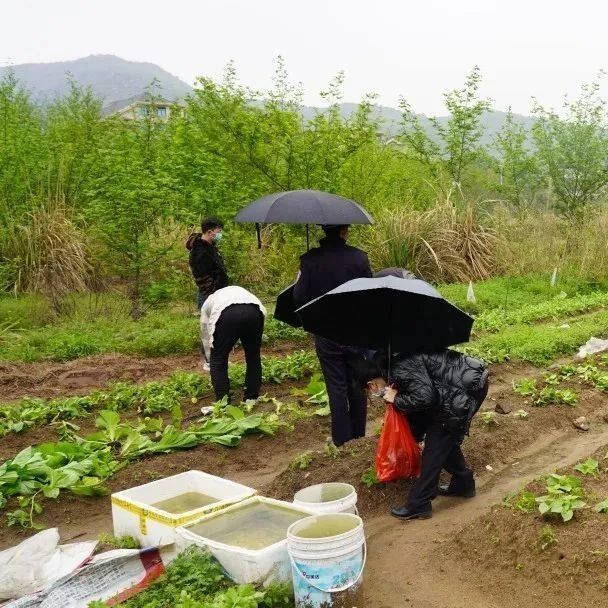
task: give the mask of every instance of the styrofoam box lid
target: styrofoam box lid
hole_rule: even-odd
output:
[[[181,537],[201,546],[207,546],[211,548],[221,549],[246,556],[256,557],[266,553],[270,553],[282,545],[287,545],[287,536],[278,542],[261,549],[248,549],[226,544],[192,533],[188,528],[223,515],[231,511],[236,510],[255,503],[264,503],[280,507],[301,513],[306,517],[317,514],[314,510],[291,503],[262,496],[255,496],[234,504],[218,512],[206,514],[195,520],[176,528],[176,534]]]
[[[186,492],[200,492],[215,497],[219,501],[186,513],[205,513],[215,509],[223,504],[229,504],[241,501],[255,495],[258,492],[254,489],[232,481],[197,470],[192,470],[151,482],[112,494],[112,500],[127,502],[141,509],[147,509],[161,513],[167,517],[176,519],[181,518],[185,514],[172,514],[153,507],[151,505]]]

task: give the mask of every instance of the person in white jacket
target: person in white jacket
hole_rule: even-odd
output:
[[[244,288],[237,286],[229,286],[218,290],[208,297],[201,309],[201,336],[204,354],[209,366],[216,399],[220,400],[226,396],[230,397],[230,384],[228,374],[228,357],[235,344],[240,340],[244,350],[246,362],[246,374],[244,392],[244,400],[258,399],[262,380],[261,347],[266,311],[260,300]]]

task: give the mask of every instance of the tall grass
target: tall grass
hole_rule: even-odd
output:
[[[496,276],[523,276],[550,275],[556,267],[559,274],[579,277],[589,281],[602,281],[608,274],[608,209],[599,209],[581,218],[571,219],[551,213],[532,210],[514,210],[509,207],[499,206],[483,216],[478,207],[470,204],[462,208],[452,206],[445,200],[428,211],[400,210],[387,212],[381,216],[371,230],[368,250],[374,266],[378,268],[393,266],[406,267],[427,280],[443,283],[477,281]]]
[[[552,272],[557,267],[559,273],[584,278],[588,280],[600,281],[608,277],[608,211],[604,208],[594,213],[590,212],[583,217],[573,220],[548,212],[521,211],[514,213],[505,208],[496,210],[493,216],[493,224],[502,236],[496,250],[498,270],[503,275],[517,276]]]
[[[70,217],[66,207],[61,200],[52,200],[44,202],[8,226],[1,245],[2,258],[9,261],[13,273],[9,277],[11,283],[10,288],[15,293],[31,292],[45,294],[55,301],[70,293],[86,290],[91,270],[84,233]]]
[[[482,223],[478,217],[478,211],[472,204],[462,208],[455,207],[447,200],[426,211],[400,210],[389,212],[380,217],[371,232],[369,253],[374,266],[379,268],[394,266],[407,268],[424,278],[436,282],[457,282],[488,279],[497,269],[496,248],[500,239],[495,229]]]

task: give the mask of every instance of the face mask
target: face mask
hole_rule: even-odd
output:
[[[222,239],[223,238],[223,234],[224,233],[220,232],[215,235],[214,240],[215,243],[219,243]]]
[[[384,397],[386,391],[386,387],[385,387],[381,389],[380,389],[376,392],[371,392],[372,396],[380,398]]]

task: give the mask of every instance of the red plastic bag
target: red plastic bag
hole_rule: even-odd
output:
[[[421,463],[420,448],[413,435],[405,415],[398,411],[393,404],[388,404],[382,433],[378,445],[376,459],[376,472],[379,482],[387,482],[405,478],[419,476]]]

